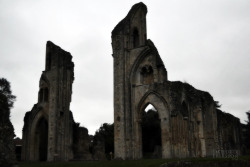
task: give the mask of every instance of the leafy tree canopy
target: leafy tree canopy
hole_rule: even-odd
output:
[[[222,105],[218,103],[220,102],[218,101],[213,102],[215,103],[215,107],[217,108],[221,108]]]
[[[247,112],[246,112],[248,119],[246,122],[247,122],[246,129],[246,143],[247,149],[250,149],[250,141],[249,143],[250,139],[250,110]]]
[[[16,96],[12,95],[12,92],[10,87],[10,83],[4,78],[0,78],[0,107],[2,108],[9,109],[14,106],[13,105],[13,104],[16,98]]]
[[[94,136],[94,141],[93,141],[94,143],[93,144],[95,145],[97,141],[101,141],[104,142],[105,146],[105,153],[108,153],[113,152],[114,154],[114,124],[111,124],[105,123],[98,129],[100,130],[97,130]]]

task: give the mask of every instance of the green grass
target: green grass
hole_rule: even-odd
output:
[[[153,159],[133,160],[128,160],[124,161],[120,160],[106,161],[81,161],[61,162],[22,162],[18,165],[21,167],[158,167],[162,164],[169,162],[185,161],[192,162],[202,162],[221,161],[229,161],[232,159],[228,158],[187,158],[183,159]],[[239,160],[250,161],[250,155],[246,156],[242,156],[237,159]]]
[[[65,162],[22,162],[20,163],[20,167],[158,167],[162,164],[166,162],[166,160],[159,159],[155,159],[151,160],[147,159],[149,160],[130,160],[124,161],[120,160],[108,161],[91,161]]]

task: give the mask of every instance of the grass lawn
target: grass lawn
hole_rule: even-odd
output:
[[[221,161],[229,161],[232,159],[228,158],[188,158],[184,159],[153,159],[133,160],[128,160],[124,161],[120,160],[106,161],[81,161],[61,162],[22,162],[18,165],[21,167],[158,167],[162,164],[169,162],[185,161],[192,162],[197,162],[201,163],[202,162]],[[250,161],[250,156],[242,156],[237,159],[239,160]]]
[[[81,161],[73,162],[75,161],[69,162],[24,162],[20,163],[20,167],[158,167],[165,162],[167,161],[165,160],[159,159],[155,159],[153,160],[132,160],[124,161],[120,160],[108,161]]]

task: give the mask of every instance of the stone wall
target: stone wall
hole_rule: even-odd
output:
[[[88,133],[88,129],[83,127],[79,127],[79,124],[75,124],[74,129],[74,138],[73,142],[74,158],[76,160],[92,160],[92,154],[91,154],[89,149],[90,147],[90,139]]]
[[[79,126],[79,124],[74,121],[72,112],[70,110],[70,106],[72,91],[72,86],[74,78],[74,65],[71,54],[52,43],[53,42],[48,41],[46,47],[46,58],[45,69],[42,73],[39,84],[38,101],[33,107],[31,111],[26,112],[24,119],[23,134],[22,160],[31,161],[66,161],[75,159],[78,160],[91,160],[92,156],[89,151],[90,143],[87,129]]]
[[[240,155],[242,150],[241,149],[242,144],[241,139],[242,141],[241,134],[241,124],[239,118],[235,117],[232,115],[228,113],[222,112],[221,110],[217,109],[218,133],[218,147],[216,151],[216,156],[226,157],[229,156],[236,155],[234,156],[239,156]]]
[[[167,71],[157,49],[151,40],[147,39],[146,22],[147,7],[142,3],[138,3],[133,6],[125,18],[116,25],[112,32],[112,39],[114,75],[114,111],[115,157],[123,159],[138,159],[143,157],[142,150],[142,132],[141,127],[142,117],[142,113],[149,104],[153,105],[158,112],[161,126],[162,154],[162,158],[187,157],[213,157],[219,143],[218,142],[218,134],[216,104],[211,95],[206,92],[198,90],[189,84],[176,81],[168,81]]]

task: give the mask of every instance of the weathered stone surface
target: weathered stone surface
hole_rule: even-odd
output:
[[[63,50],[48,40],[46,48],[46,66],[41,76],[39,85],[38,102],[30,111],[25,114],[23,132],[23,139],[22,160],[27,160],[36,161],[40,160],[47,161],[61,160],[65,161],[73,159],[73,127],[75,123],[70,108],[72,90],[72,85],[74,78],[74,64],[72,61],[72,57],[70,53]]]
[[[128,159],[135,159],[142,158],[142,132],[141,128],[142,114],[148,104],[152,104],[157,109],[161,123],[161,133],[162,147],[161,145],[162,158],[187,157],[208,157],[214,156],[217,149],[220,144],[218,141],[218,131],[217,118],[217,114],[215,102],[210,94],[206,92],[198,90],[188,84],[177,81],[174,82],[168,81],[166,69],[155,46],[151,40],[147,39],[146,22],[147,7],[142,2],[134,5],[125,18],[116,26],[112,32],[112,39],[114,75],[114,108],[115,158]]]
[[[103,141],[97,141],[97,143],[93,148],[93,160],[106,160],[105,150],[105,146]]]
[[[241,150],[242,139],[241,138],[241,124],[239,119],[228,113],[222,112],[223,111],[217,109],[218,135],[218,140],[219,146],[216,152],[216,156],[228,157],[231,156],[239,156],[243,150]]]
[[[76,125],[74,128],[74,159],[77,160],[92,160],[92,153],[91,155],[89,149],[90,147],[90,139],[89,137],[87,128],[81,127],[77,124]]]
[[[72,61],[72,57],[70,53],[63,50],[48,40],[46,48],[46,66],[41,76],[39,85],[38,102],[33,106],[32,110],[26,113],[24,118],[23,137],[22,160],[37,161],[66,161],[74,159],[77,160],[92,160],[93,156],[90,152],[90,141],[87,128],[79,127],[79,123],[75,123],[72,112],[70,110],[70,106],[72,90],[72,85],[74,78],[74,64]],[[105,151],[99,146],[95,149],[97,150],[94,156],[95,159],[103,159],[103,154],[105,158]]]

